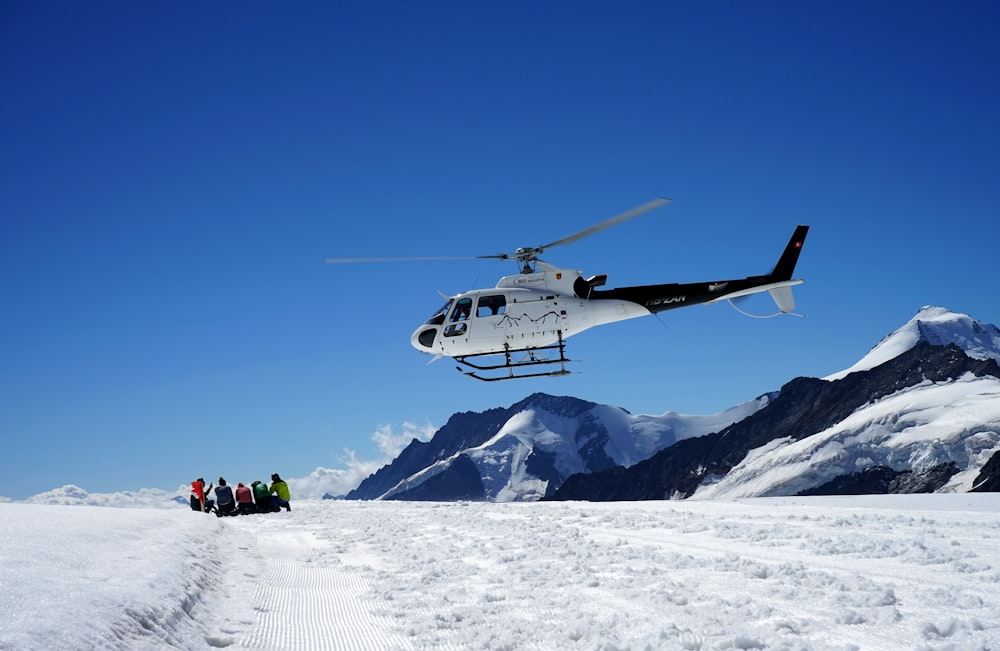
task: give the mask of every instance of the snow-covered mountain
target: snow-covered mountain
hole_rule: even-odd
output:
[[[698,416],[667,412],[659,416],[633,415],[621,408],[537,393],[508,408],[455,414],[427,443],[415,440],[391,463],[363,481],[347,499],[530,501],[540,499],[637,499],[742,497],[807,493],[894,492],[996,490],[1000,467],[1000,329],[940,307],[924,307],[908,322],[879,343],[855,365],[825,378],[796,378],[777,391],[714,415]]]
[[[949,492],[983,488],[1000,474],[983,468],[991,458],[1000,459],[1000,378],[986,370],[981,376],[970,372],[938,382],[927,379],[858,408],[846,419],[801,441],[780,440],[751,452],[745,460],[718,482],[700,487],[694,494],[695,498],[858,492],[916,492],[933,486],[923,484],[919,477],[936,477],[937,490]],[[823,379],[834,382],[858,372],[870,370],[895,359],[922,344],[938,347],[954,344],[972,359],[1000,361],[1000,328],[940,307],[925,306],[909,321],[884,339],[852,367]]]
[[[622,409],[572,398],[536,393],[508,408],[455,414],[427,443],[415,440],[391,463],[366,479],[346,498],[365,499],[532,501],[551,494],[568,477],[577,473],[589,473],[619,466],[630,466],[679,441],[717,431],[752,414],[768,404],[772,396],[766,395],[710,416],[687,415],[670,412],[659,415],[633,415]]]
[[[1000,446],[1000,378],[988,375],[979,376],[967,371],[958,377],[940,381],[926,380],[859,408],[843,420],[802,440],[785,437],[751,451],[741,463],[717,481],[701,485],[692,497],[705,498],[856,492],[924,492],[923,487],[966,492],[973,488],[981,469]],[[869,482],[873,478],[886,484],[884,490]]]
[[[785,385],[769,406],[718,433],[679,443],[630,468],[570,478],[555,495],[555,499],[659,499],[671,497],[702,499],[784,495],[999,490],[1000,464],[1000,332],[996,327],[941,308],[925,307],[910,321],[881,342],[855,366],[825,379],[798,378]]]
[[[896,357],[921,341],[936,345],[956,344],[974,359],[992,359],[1000,361],[1000,330],[995,325],[982,323],[967,315],[950,311],[945,308],[925,305],[911,320],[886,337],[853,366],[824,378],[828,380],[840,379],[853,372],[868,370]]]

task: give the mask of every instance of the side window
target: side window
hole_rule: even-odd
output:
[[[466,320],[470,317],[472,306],[472,299],[467,297],[458,300],[449,321],[453,323]]]
[[[505,296],[501,294],[499,295],[486,295],[480,296],[477,307],[476,317],[480,317],[495,316],[504,313],[506,304]]]
[[[473,302],[471,298],[465,297],[456,301],[453,309],[448,319],[449,323],[443,330],[444,336],[449,337],[461,336],[466,334],[468,330],[468,320],[471,315]]]

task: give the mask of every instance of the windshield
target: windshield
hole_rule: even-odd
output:
[[[428,319],[426,323],[432,325],[439,325],[443,324],[445,317],[452,305],[453,302],[450,298],[441,308],[434,313],[432,317]]]

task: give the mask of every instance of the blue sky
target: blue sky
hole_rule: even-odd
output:
[[[376,462],[414,431],[442,426],[452,413],[507,406],[536,391],[617,405],[635,413],[713,413],[776,388],[797,375],[822,376],[849,366],[928,303],[1000,324],[995,258],[1000,200],[1000,41],[1000,5],[991,2],[533,3],[128,3],[6,2],[0,8],[0,134],[0,210],[4,225],[0,246],[0,412],[2,495],[18,499],[71,482],[94,492],[181,485],[198,476],[248,481]],[[696,307],[591,330],[568,341],[577,375],[485,384],[460,376],[446,359],[433,364],[409,346],[409,334],[442,302],[438,294],[491,285],[517,268],[497,261],[324,265],[326,257],[485,255],[556,240],[658,196],[671,196],[675,203],[543,256],[551,263],[609,275],[608,287],[740,277],[769,271],[796,223],[812,225],[796,274],[807,282],[795,291],[802,318],[747,319],[725,304]]]

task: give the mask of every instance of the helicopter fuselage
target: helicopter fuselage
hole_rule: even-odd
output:
[[[438,356],[458,357],[502,353],[506,350],[546,347],[595,326],[648,315],[650,310],[631,301],[618,299],[596,300],[577,294],[580,287],[591,287],[578,270],[560,269],[545,265],[541,271],[502,278],[495,288],[468,291],[453,297],[411,336],[411,343],[417,350]]]

